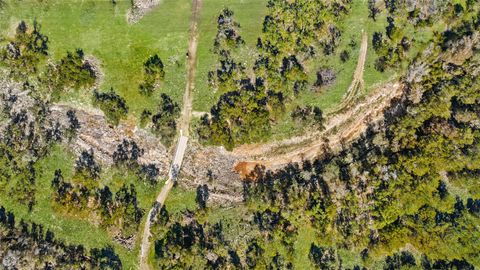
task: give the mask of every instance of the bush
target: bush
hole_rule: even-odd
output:
[[[49,81],[50,86],[56,90],[70,87],[75,89],[91,87],[95,82],[96,76],[93,65],[84,59],[84,53],[82,49],[77,49],[74,53],[67,51],[67,55],[60,60],[56,65],[50,65],[47,76]]]
[[[128,108],[124,99],[114,92],[113,88],[111,88],[110,92],[104,93],[99,92],[95,89],[93,99],[93,104],[98,107],[104,112],[108,122],[114,125],[118,125],[119,121],[127,116]]]
[[[152,116],[151,118],[153,126],[152,125],[153,132],[161,136],[162,142],[169,145],[175,135],[177,126],[176,121],[180,114],[180,109],[179,105],[175,102],[166,94],[162,93],[160,102],[157,109],[157,113]]]
[[[163,63],[157,54],[155,54],[148,59],[144,64],[144,81],[139,87],[141,93],[149,95],[153,92],[158,84],[163,81],[165,76],[164,67]]]

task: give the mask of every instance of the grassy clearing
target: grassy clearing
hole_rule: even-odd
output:
[[[196,194],[195,190],[186,189],[179,186],[175,186],[170,192],[165,202],[166,210],[171,214],[179,213],[188,209],[192,210],[196,209],[196,205],[195,198]]]
[[[185,54],[187,50],[191,0],[163,0],[160,6],[145,16],[139,23],[132,25],[127,24],[125,15],[130,5],[129,0],[117,1],[118,5],[112,5],[110,1],[97,1],[93,0],[79,1],[52,0],[54,1],[9,1],[0,17],[0,35],[12,35],[16,26],[21,19],[31,23],[35,17],[42,27],[42,32],[49,37],[49,52],[56,61],[66,54],[67,49],[72,51],[76,48],[82,48],[86,55],[92,55],[99,59],[105,76],[100,89],[106,90],[112,87],[122,96],[126,99],[131,112],[137,116],[145,108],[154,108],[159,99],[161,92],[166,92],[176,101],[181,102],[185,86]],[[156,52],[164,62],[166,75],[165,81],[160,90],[155,92],[151,97],[142,96],[138,91],[138,87],[142,80],[143,64],[148,57]],[[89,103],[90,94],[81,92],[63,96],[65,100],[78,100]]]
[[[353,0],[351,11],[339,25],[342,30],[342,35],[340,44],[333,55],[325,56],[319,51],[317,56],[306,68],[309,78],[309,85],[314,85],[316,78],[316,71],[323,67],[334,68],[336,75],[336,81],[331,85],[317,89],[312,87],[311,91],[305,91],[301,93],[299,97],[286,107],[288,112],[297,106],[306,106],[304,105],[318,106],[324,111],[328,111],[335,108],[341,101],[353,78],[353,74],[356,68],[361,42],[362,30],[367,32],[369,36],[369,42],[364,72],[365,92],[368,92],[375,87],[389,80],[395,73],[388,71],[381,73],[374,69],[374,62],[377,57],[371,45],[371,35],[376,31],[384,32],[386,21],[384,12],[378,16],[377,21],[368,18],[368,9],[366,1],[358,0]],[[286,114],[273,128],[272,132],[275,139],[280,139],[289,137],[299,134],[301,131],[291,119],[290,115]],[[345,49],[349,54],[349,58],[344,64],[340,59],[340,54]]]

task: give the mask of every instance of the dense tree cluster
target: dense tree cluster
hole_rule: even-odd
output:
[[[144,154],[144,149],[139,147],[135,141],[133,140],[124,139],[117,147],[113,154],[112,158],[115,165],[120,168],[129,170],[133,171],[137,175],[138,179],[142,181],[151,185],[155,185],[157,183],[160,172],[158,168],[155,164],[141,164],[139,160]]]
[[[312,268],[327,269],[409,269],[473,269],[480,264],[479,257],[480,233],[475,229],[480,223],[480,190],[478,186],[479,170],[478,166],[480,134],[479,115],[479,58],[467,52],[467,58],[453,59],[460,44],[471,41],[480,26],[480,14],[454,24],[448,30],[436,36],[430,48],[410,64],[410,72],[402,79],[404,94],[393,101],[385,111],[383,121],[370,124],[365,133],[351,143],[343,143],[340,150],[332,150],[326,144],[318,150],[323,154],[315,159],[289,165],[277,171],[267,171],[259,165],[244,182],[244,204],[236,209],[235,217],[222,216],[223,232],[219,238],[204,237],[205,227],[215,227],[207,221],[214,216],[205,211],[176,213],[169,216],[165,211],[154,227],[156,258],[155,263],[161,268],[172,264],[187,268],[193,265],[205,268],[243,268],[275,269],[275,265],[284,270],[293,267],[293,258],[298,255],[308,260]],[[212,249],[203,239],[224,240]],[[296,244],[306,242],[300,235],[309,239],[309,248],[300,250]],[[224,130],[229,130],[241,115],[231,120]],[[206,124],[213,126],[216,122],[204,116]],[[358,260],[348,262],[350,267],[344,266],[356,253]],[[207,137],[212,135],[200,129],[199,135]],[[233,108],[237,102],[224,101]],[[471,47],[476,53],[478,40]],[[219,113],[212,109],[212,118]],[[209,205],[209,212],[218,210]],[[302,116],[303,110],[299,109],[297,114]]]
[[[330,247],[326,247],[318,246],[313,243],[312,242],[309,253],[309,258],[316,267],[327,270],[330,269],[336,269],[336,263],[337,259],[336,257],[336,253],[334,249]]]
[[[144,150],[137,145],[135,141],[131,140],[123,139],[122,143],[119,144],[114,152],[112,157],[114,163],[118,166],[125,166],[131,169],[138,167],[138,159],[144,154]]]
[[[249,79],[241,81],[241,89],[229,92],[221,96],[217,104],[211,110],[211,116],[205,115],[201,118],[201,123],[197,131],[200,139],[213,144],[223,145],[228,149],[232,149],[235,145],[254,141],[258,141],[270,134],[269,113],[266,107],[266,101],[267,97],[264,91],[264,87],[261,80],[257,80],[257,82],[254,86]]]
[[[139,179],[152,185],[156,184],[158,182],[158,178],[160,174],[160,171],[156,165],[152,164],[142,164],[138,170],[137,175]]]
[[[147,60],[144,64],[144,82],[140,84],[139,89],[142,94],[151,95],[158,86],[164,79],[165,75],[163,62],[157,54],[155,54],[147,59]]]
[[[218,52],[218,65],[217,70],[208,72],[208,79],[209,83],[214,89],[219,91],[223,94],[236,89],[238,82],[242,79],[246,77],[245,72],[245,66],[241,63],[236,61],[233,57],[231,51],[223,49]]]
[[[432,32],[436,24],[443,22],[451,24],[453,21],[468,17],[475,13],[478,8],[474,1],[466,1],[462,4],[452,1],[447,1],[440,3],[427,2],[419,4],[413,2],[392,0],[385,0],[384,7],[387,13],[385,32],[374,32],[372,38],[373,47],[377,53],[378,57],[375,62],[375,68],[382,72],[389,68],[397,68],[410,59],[409,53],[411,46],[420,46],[419,48],[425,47],[426,44],[421,44],[422,40],[416,40],[415,36],[427,29]],[[370,12],[370,16],[374,21],[378,13],[382,12],[379,4],[374,0],[369,0],[368,4]]]
[[[124,98],[123,98],[116,93],[112,87],[109,92],[99,92],[96,90],[94,90],[93,97],[93,105],[98,107],[104,112],[107,119],[110,123],[114,125],[118,125],[121,119],[126,118],[128,111],[128,107]]]
[[[100,175],[101,170],[100,165],[96,162],[94,158],[94,154],[92,149],[89,150],[91,151],[85,151],[87,150],[82,151],[80,155],[76,161],[75,166],[76,172],[84,177],[95,179],[98,179]]]
[[[188,211],[172,216],[162,207],[155,220],[154,229],[153,233],[155,238],[154,246],[155,256],[155,265],[160,268],[180,267],[187,268],[193,267],[203,269],[292,269],[292,264],[288,262],[285,256],[278,253],[278,252],[270,256],[265,253],[265,248],[262,243],[264,242],[260,235],[243,239],[241,244],[228,238],[224,232],[225,228],[222,222],[213,223],[213,224],[207,222],[201,223],[196,215],[192,212]]]
[[[214,52],[219,53],[220,48],[225,49],[233,49],[245,43],[239,33],[240,24],[233,19],[234,12],[228,8],[224,8],[221,13],[218,17],[217,22],[217,33],[214,42]]]
[[[128,186],[124,185],[114,194],[107,185],[102,188],[98,185],[88,185],[74,177],[71,181],[65,181],[62,174],[61,170],[56,170],[51,184],[53,189],[53,198],[56,203],[66,207],[64,211],[86,212],[90,215],[98,214],[101,218],[101,224],[106,227],[113,226],[122,230],[123,235],[129,236],[135,234],[144,212],[138,205],[136,191],[133,185]]]
[[[341,32],[335,23],[343,16],[349,12],[349,1],[338,0],[334,1],[306,1],[302,0],[290,1],[271,0],[267,3],[268,13],[263,21],[262,36],[258,38],[257,45],[258,55],[251,73],[246,71],[247,67],[239,61],[235,59],[233,51],[244,43],[240,33],[240,26],[233,17],[233,12],[228,9],[224,9],[218,19],[217,34],[214,44],[214,51],[218,57],[217,70],[209,72],[208,77],[210,85],[221,93],[218,102],[210,110],[210,117],[205,115],[200,122],[197,132],[201,140],[209,144],[222,145],[229,149],[239,144],[262,141],[269,136],[272,124],[284,114],[285,104],[293,99],[308,87],[308,75],[304,65],[321,51],[325,55],[333,54],[340,41]],[[325,85],[334,81],[334,76],[325,76]]]
[[[12,83],[4,88],[5,92],[1,93],[0,106],[3,120],[2,127],[2,132],[0,136],[0,191],[8,194],[20,202],[28,205],[31,210],[35,202],[35,187],[37,175],[35,163],[40,159],[46,156],[51,146],[56,143],[61,142],[66,129],[58,122],[58,119],[52,119],[49,107],[49,103],[45,102],[40,99],[35,99],[29,96],[22,96],[20,92],[35,92],[37,88],[27,83],[21,85]]]
[[[0,258],[2,267],[6,269],[45,269],[68,268],[91,269],[122,269],[122,263],[112,247],[94,248],[89,250],[81,245],[70,245],[65,243],[61,240],[57,239],[52,231],[44,228],[41,224],[32,223],[28,223],[22,220],[17,221],[14,214],[8,211],[2,206],[0,206],[0,248]]]
[[[458,228],[473,228],[480,223],[477,210],[479,191],[473,184],[478,178],[477,165],[480,130],[478,124],[478,96],[478,58],[471,58],[459,64],[452,63],[449,56],[456,53],[455,48],[466,39],[470,39],[474,32],[464,33],[462,39],[444,44],[445,35],[450,36],[448,30],[437,37],[436,47],[410,66],[414,73],[420,65],[423,71],[412,80],[405,79],[406,89],[403,97],[395,101],[385,112],[385,122],[381,125],[371,126],[364,135],[337,153],[324,148],[322,156],[312,162],[306,161],[301,164],[291,164],[278,172],[266,172],[259,166],[254,173],[255,181],[245,183],[244,192],[245,200],[250,203],[268,203],[272,209],[278,209],[300,218],[306,215],[306,219],[315,230],[319,240],[328,248],[331,241],[344,248],[361,250],[366,263],[370,263],[386,252],[392,253],[408,244],[435,261],[437,269],[449,269],[449,261],[466,268],[480,264],[478,246],[480,234],[471,230],[467,236]],[[409,253],[402,252],[386,258],[385,269],[398,269],[402,266],[414,267],[420,265]],[[449,30],[457,33],[467,26],[476,31],[480,25],[480,15],[457,24]],[[312,243],[310,258],[318,266],[322,261],[323,249]],[[435,269],[432,262],[423,262],[424,269]],[[458,194],[457,188],[469,190],[467,195]],[[322,264],[321,269],[330,267]]]

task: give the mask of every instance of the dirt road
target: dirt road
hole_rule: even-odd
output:
[[[196,60],[197,60],[198,32],[198,21],[200,13],[201,6],[203,0],[193,0],[192,7],[192,15],[190,29],[190,35],[187,58],[187,80],[186,87],[183,98],[183,106],[181,116],[179,123],[179,127],[182,132],[184,136],[189,137],[189,128],[192,111],[192,93],[195,87]]]
[[[237,167],[243,170],[240,173],[245,174],[252,170],[256,164],[263,165],[268,169],[277,169],[286,165],[291,162],[300,162],[307,159],[313,159],[321,154],[325,145],[332,149],[337,149],[341,144],[341,142],[348,142],[357,137],[365,131],[370,123],[380,120],[383,116],[383,112],[393,98],[400,96],[403,90],[401,83],[390,83],[378,89],[374,93],[343,112],[328,118],[324,131],[313,132],[303,136],[295,137],[281,141],[264,144],[258,144],[244,145],[234,149],[234,154],[240,157],[241,162],[237,163]]]
[[[367,55],[368,47],[368,36],[366,32],[362,30],[362,38],[361,45],[357,62],[357,66],[355,72],[354,72],[352,81],[347,91],[342,100],[340,105],[331,113],[337,113],[343,110],[347,109],[348,106],[351,106],[355,98],[363,88],[364,84],[363,76],[366,59]]]
[[[198,33],[198,21],[202,0],[193,0],[192,5],[192,13],[190,29],[190,36],[187,57],[187,81],[183,99],[183,106],[179,123],[180,136],[177,145],[176,151],[168,175],[168,179],[157,197],[156,202],[157,207],[163,205],[177,177],[182,164],[183,159],[187,146],[189,130],[189,126],[192,112],[192,93],[194,86],[196,64],[196,60]],[[148,255],[150,248],[150,229],[156,210],[156,206],[153,206],[149,212],[144,227],[142,238],[140,255],[139,268],[143,270],[146,269],[150,269],[148,262]]]

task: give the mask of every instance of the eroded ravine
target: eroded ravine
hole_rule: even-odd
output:
[[[314,131],[307,134],[269,143],[243,145],[236,148],[232,151],[235,155],[239,156],[240,160],[235,166],[235,170],[243,175],[247,174],[258,165],[264,166],[268,169],[276,169],[284,166],[291,162],[300,162],[307,159],[312,159],[320,155],[324,148],[336,149],[341,143],[349,141],[357,137],[367,129],[369,123],[382,119],[384,109],[389,105],[391,100],[400,95],[403,89],[400,83],[388,83],[376,89],[362,100],[360,98],[360,93],[363,88],[363,75],[368,49],[368,36],[366,32],[363,32],[361,45],[357,62],[357,66],[353,76],[352,81],[341,102],[335,109],[326,115],[325,129],[322,131]]]

